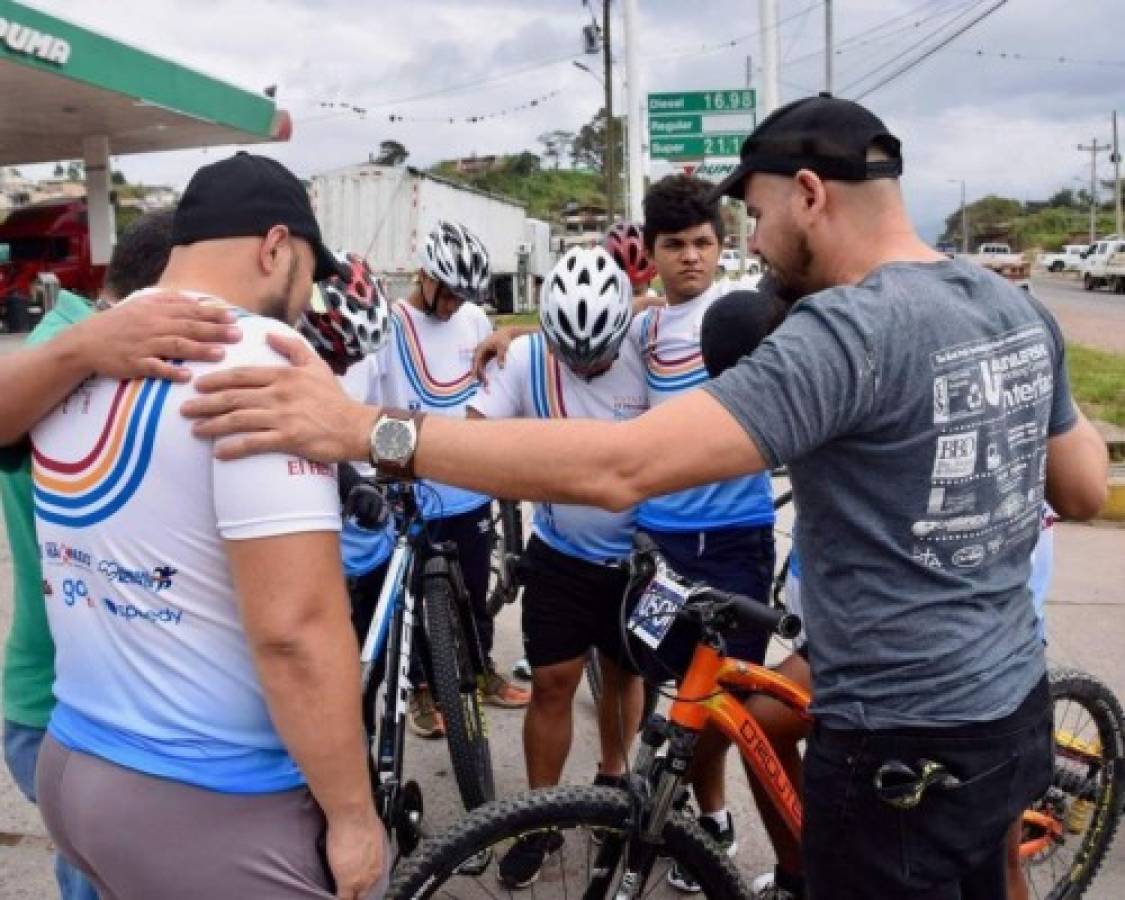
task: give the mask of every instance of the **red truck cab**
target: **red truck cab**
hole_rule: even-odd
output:
[[[96,297],[101,288],[106,267],[92,265],[86,202],[82,199],[66,199],[41,202],[13,210],[0,224],[0,292],[0,303],[3,307],[5,321],[11,324],[17,320],[16,307],[26,310],[35,279],[42,272],[52,272],[59,280],[61,287],[91,299]]]

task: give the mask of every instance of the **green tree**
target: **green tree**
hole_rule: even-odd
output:
[[[1020,201],[995,195],[989,195],[967,205],[969,224],[969,242],[971,247],[974,242],[974,235],[1000,230],[1011,225],[1024,209]],[[948,216],[945,223],[945,231],[940,239],[948,241],[960,241],[962,216],[960,207]]]
[[[53,177],[57,179],[65,177],[66,171],[61,162],[57,162],[55,167],[53,171]]]
[[[508,157],[505,163],[505,171],[520,177],[527,177],[540,170],[541,166],[539,156],[529,151],[524,151],[516,155]]]
[[[379,165],[395,166],[404,164],[409,155],[408,151],[402,143],[392,140],[385,140],[381,142],[379,153],[373,162]]]
[[[113,170],[111,176],[111,181],[113,185],[122,186],[128,184],[124,173],[119,170]]]
[[[84,177],[84,165],[78,161],[72,161],[67,164],[66,171],[66,179],[73,182],[82,180]]]
[[[1046,204],[1052,207],[1071,207],[1075,205],[1076,199],[1074,190],[1070,188],[1064,188],[1051,195]]]

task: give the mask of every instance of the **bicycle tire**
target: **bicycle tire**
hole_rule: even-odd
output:
[[[1098,771],[1087,775],[1085,782],[1097,781],[1087,827],[1081,831],[1077,852],[1061,876],[1056,879],[1052,869],[1045,895],[1036,886],[1032,894],[1048,900],[1076,900],[1084,895],[1105,860],[1119,824],[1125,804],[1125,715],[1118,700],[1109,688],[1089,673],[1069,668],[1052,669],[1049,676],[1052,707],[1055,715],[1056,747],[1067,725],[1065,710],[1060,724],[1059,704],[1069,701],[1088,714],[1096,730],[1101,753],[1097,761]],[[1055,776],[1047,797],[1037,805],[1047,809],[1053,790],[1059,797],[1076,792],[1074,772],[1059,765],[1059,755],[1056,750]],[[1034,886],[1042,881],[1038,868],[1054,857],[1048,856],[1043,860],[1033,858],[1024,862],[1025,875]]]
[[[631,798],[625,791],[608,787],[562,786],[523,794],[482,806],[442,834],[423,842],[418,851],[400,865],[386,896],[388,900],[423,900],[434,897],[461,897],[460,893],[441,892],[444,884],[456,877],[459,866],[497,845],[529,832],[577,827],[621,833],[632,814]],[[672,815],[664,826],[662,854],[680,864],[698,879],[704,897],[726,900],[749,900],[753,896],[730,859],[692,819]]]
[[[423,610],[430,649],[434,694],[444,720],[447,744],[455,777],[464,807],[470,810],[493,799],[495,791],[487,725],[478,678],[473,668],[452,585],[445,578],[431,577],[425,580]]]

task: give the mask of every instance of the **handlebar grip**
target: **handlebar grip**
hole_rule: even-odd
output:
[[[745,596],[731,593],[714,592],[717,597],[730,602],[740,623],[744,626],[762,628],[785,639],[794,638],[801,633],[802,625],[800,617],[791,613],[774,608]]]

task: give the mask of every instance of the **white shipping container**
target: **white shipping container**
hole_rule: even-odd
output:
[[[361,253],[378,272],[401,276],[416,271],[418,246],[439,219],[461,222],[478,235],[488,249],[494,276],[515,274],[519,247],[525,239],[525,208],[515,202],[442,179],[410,167],[394,167],[362,164],[313,176],[310,197],[328,247]]]

